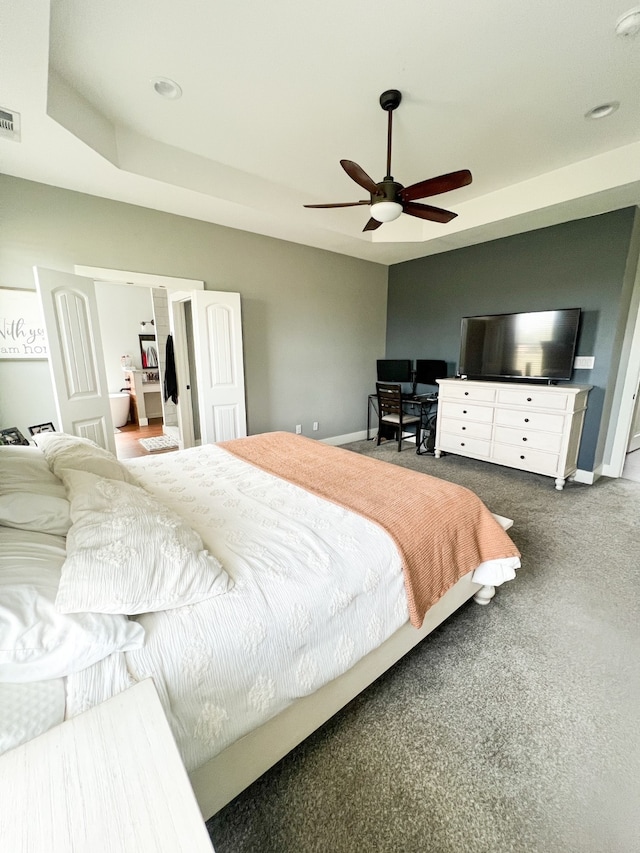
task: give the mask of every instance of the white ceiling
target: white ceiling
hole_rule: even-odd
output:
[[[633,5],[633,0],[537,0],[532,4],[501,0],[396,0],[272,0],[266,3],[255,0],[40,0],[0,0],[0,106],[21,113],[21,142],[0,138],[0,172],[389,264],[640,202],[640,35],[623,38],[615,34],[615,22]],[[474,174],[472,185],[427,201],[460,214],[448,226],[406,217],[364,234],[368,207],[308,211],[302,204],[353,201],[368,197],[340,168],[340,158],[355,160],[377,182],[386,172],[387,115],[378,104],[381,91],[397,87],[404,97],[394,116],[392,174],[404,185],[466,167]],[[175,79],[184,91],[179,101],[159,98],[149,81],[158,75]],[[590,108],[616,99],[621,107],[609,118],[589,122],[583,117]]]

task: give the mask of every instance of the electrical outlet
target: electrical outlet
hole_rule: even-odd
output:
[[[595,358],[592,356],[576,356],[574,362],[574,368],[579,369],[593,369],[595,361]]]
[[[296,425],[295,430],[296,434],[301,434],[302,432],[302,426],[303,425],[300,424]]]
[[[317,431],[319,428],[319,422],[315,421],[317,422],[313,422],[313,431]]]

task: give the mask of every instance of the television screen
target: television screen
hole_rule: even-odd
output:
[[[501,379],[529,379],[553,381],[571,379],[580,317],[580,308],[468,317],[462,319],[459,374],[474,378]]]
[[[382,382],[398,382],[403,383],[408,382],[412,382],[412,361],[409,359],[386,359],[382,360],[377,360],[377,381]]]

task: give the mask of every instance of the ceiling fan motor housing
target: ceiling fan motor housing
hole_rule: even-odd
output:
[[[386,177],[383,181],[377,184],[378,189],[378,193],[376,194],[371,193],[371,204],[374,205],[377,203],[386,201],[399,202],[399,193],[404,188],[402,184],[394,181],[392,177]]]

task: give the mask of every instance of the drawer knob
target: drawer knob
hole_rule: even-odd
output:
[[[463,442],[461,442],[460,446],[463,447],[465,446],[465,443]]]
[[[530,422],[529,421],[529,418],[525,418],[524,421],[526,423]]]
[[[463,410],[463,414],[467,414],[467,410]]]
[[[529,396],[527,399],[527,402],[531,402],[532,400],[531,396],[530,398]]]
[[[525,458],[524,454],[523,456],[522,454],[520,457],[521,460],[524,460]]]
[[[466,430],[466,426],[464,426],[461,428],[463,432],[464,431]]]
[[[526,442],[527,441],[527,437],[523,437],[523,442]]]
[[[464,392],[465,397],[466,396],[470,395],[469,394],[468,390],[467,392]]]

